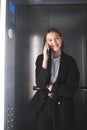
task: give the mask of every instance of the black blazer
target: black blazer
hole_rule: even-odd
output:
[[[60,62],[60,66],[58,75],[57,80],[54,84],[53,90],[52,91],[56,97],[57,96],[70,97],[74,95],[77,88],[79,84],[80,75],[79,72],[78,68],[74,59],[73,57],[72,59],[72,57],[68,55],[63,52],[62,53]],[[43,54],[42,54],[38,56],[36,62],[36,82],[37,86],[41,88],[41,89],[46,88],[49,83],[50,77],[51,62],[51,58],[50,57],[48,61],[48,65],[47,69],[42,68]]]
[[[37,91],[30,102],[28,106],[28,108],[26,112],[26,122],[27,120],[26,124],[25,122],[27,129],[32,130],[38,130],[37,125],[38,117],[39,113],[42,109],[46,102],[48,108],[52,108],[56,110],[55,113],[52,113],[50,109],[46,109],[52,114],[54,118],[55,116],[56,122],[58,119],[56,118],[59,118],[61,122],[61,117],[66,123],[67,120],[67,114],[69,119],[68,120],[69,122],[66,124],[68,124],[72,127],[73,125],[71,126],[72,122],[74,122],[74,109],[72,96],[74,95],[77,88],[79,84],[79,79],[80,77],[78,69],[75,61],[72,57],[67,55],[63,52],[62,52],[60,64],[59,72],[57,80],[54,84],[53,90],[52,91],[54,95],[54,97],[50,106],[48,95],[48,89],[45,89],[49,83],[50,77],[51,61],[50,57],[48,61],[48,66],[46,70],[42,68],[43,54],[42,54],[37,57],[36,64],[36,82],[37,86],[41,88],[41,89]],[[60,101],[61,103],[60,107],[61,109],[58,109],[58,106],[57,101]],[[61,126],[61,127],[64,126],[62,123],[59,123],[58,125],[59,127],[59,124],[62,124]],[[55,99],[56,99],[55,97],[58,97],[56,101]],[[70,98],[65,98],[68,97]],[[59,114],[57,115],[58,112]],[[59,112],[57,111],[59,110]],[[63,98],[60,98],[61,97]],[[62,116],[63,114],[63,117]]]

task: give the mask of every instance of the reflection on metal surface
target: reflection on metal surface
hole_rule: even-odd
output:
[[[87,91],[87,87],[81,87],[77,89],[79,90],[77,91],[82,91],[86,92]]]
[[[72,0],[74,1],[70,0],[28,0],[29,4],[34,4],[32,5],[39,4],[46,4],[47,5],[48,4],[50,5],[55,4],[53,5],[58,4],[86,4],[87,2],[86,0]]]
[[[13,34],[14,36],[13,31],[13,29],[9,29],[8,31],[8,35],[10,39],[13,39]]]
[[[35,65],[36,59],[40,52],[41,52],[40,45],[41,44],[40,40],[40,36],[37,34],[33,34],[35,35],[31,36],[30,40],[29,44],[30,42],[29,47],[29,72],[31,75],[29,78],[29,87],[30,85],[29,89],[30,97],[32,97],[35,92],[34,90],[33,92],[33,87],[35,84],[35,79],[36,81],[35,76]]]

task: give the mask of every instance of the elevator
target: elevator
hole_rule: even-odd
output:
[[[75,98],[75,108],[76,126],[75,130],[82,130],[82,129],[86,130],[87,128],[86,120],[87,108],[87,102],[86,104],[87,98],[87,65],[86,67],[87,59],[87,51],[86,53],[87,45],[86,43],[87,39],[87,1],[85,0],[53,0],[55,1],[49,0],[9,0],[7,1],[6,32],[6,59],[5,72],[6,76],[5,81],[5,130],[22,130],[23,128],[24,117],[26,109],[29,103],[35,92],[33,89],[33,86],[36,85],[35,80],[35,62],[38,55],[42,53],[44,33],[46,32],[49,27],[53,27],[58,28],[61,32],[63,36],[64,40],[64,51],[68,54],[74,57],[75,59],[80,72],[80,80],[79,87],[76,93]],[[9,31],[11,31],[12,35],[11,34],[12,37],[9,36]],[[10,119],[8,118],[9,116],[10,114]]]

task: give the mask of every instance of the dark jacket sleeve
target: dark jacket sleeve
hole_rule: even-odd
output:
[[[48,69],[46,69],[42,68],[42,65],[43,55],[39,55],[37,58],[36,63],[36,73],[35,71],[36,77],[36,85],[40,88],[46,88],[48,83],[49,77],[49,73]]]
[[[69,95],[73,96],[75,93],[79,85],[80,75],[78,68],[76,64],[75,60],[71,60],[73,61],[69,63],[71,64],[68,66],[68,74],[66,82],[66,87],[67,85],[66,89],[67,87],[67,93],[69,93]]]
[[[61,60],[59,73],[57,81],[54,83],[54,87],[53,87],[52,91],[55,96],[71,97],[75,94],[75,93],[78,86],[79,86],[79,82],[80,76],[78,68],[76,63],[74,59],[71,57],[64,54],[63,55],[61,59],[63,60]],[[47,69],[42,68],[42,65],[43,57],[44,56],[40,55],[37,57],[36,64],[36,85],[40,88],[46,88],[49,82],[50,74],[50,66],[47,67]],[[48,65],[50,65],[49,63]]]
[[[78,68],[74,59],[70,58],[67,60],[67,68],[66,66],[67,71],[66,76],[63,77],[65,77],[65,81],[64,82],[60,81],[56,81],[54,85],[54,90],[53,91],[56,96],[71,97],[75,94],[77,87],[78,89],[80,76]]]

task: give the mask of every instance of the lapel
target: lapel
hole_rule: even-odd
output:
[[[60,82],[64,82],[66,78],[67,70],[67,63],[66,56],[64,52],[62,52],[61,59],[60,60],[60,64],[58,76],[57,81]]]

